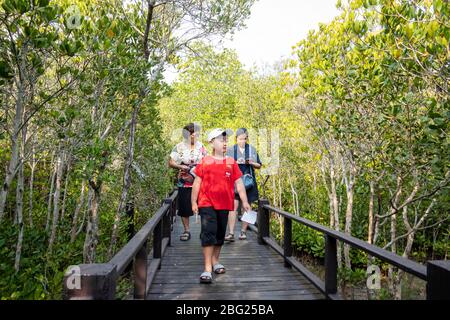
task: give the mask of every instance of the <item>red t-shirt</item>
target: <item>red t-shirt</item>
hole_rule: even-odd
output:
[[[232,157],[227,157],[222,160],[218,160],[211,156],[206,156],[201,161],[194,169],[194,173],[202,179],[198,199],[198,207],[212,207],[216,210],[225,210],[232,211],[234,208],[234,185],[236,180],[240,178],[242,174],[236,161]]]

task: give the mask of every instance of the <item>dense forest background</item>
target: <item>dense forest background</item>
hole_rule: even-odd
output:
[[[0,0],[0,182],[0,298],[5,299],[60,299],[64,271],[69,265],[107,261],[127,240],[130,221],[126,214],[127,203],[133,202],[135,210],[134,223],[137,229],[150,217],[173,186],[173,172],[167,168],[168,155],[173,145],[181,141],[181,128],[189,122],[200,123],[204,134],[213,127],[250,128],[250,143],[257,148],[264,166],[257,177],[262,194],[275,206],[351,235],[421,263],[431,259],[447,259],[450,246],[449,137],[450,23],[448,2],[443,0],[425,1],[353,0],[337,2],[341,13],[330,23],[321,25],[293,47],[293,57],[274,66],[269,70],[244,70],[235,52],[211,45],[215,40],[243,27],[254,0],[101,1]],[[373,264],[381,266],[387,288],[371,294],[371,298],[405,298],[405,273],[345,246],[339,246],[338,258],[341,284],[354,283],[366,278],[366,266]],[[320,262],[324,254],[324,240],[320,234],[295,224],[293,238],[298,254]],[[163,72],[170,64],[178,69],[179,79],[169,84],[164,80]],[[274,236],[281,239],[282,221],[273,215]]]

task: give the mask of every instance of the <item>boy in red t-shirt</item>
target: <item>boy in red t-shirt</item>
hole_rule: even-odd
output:
[[[204,263],[204,271],[199,278],[201,283],[212,283],[212,270],[217,274],[225,273],[225,267],[219,263],[219,256],[224,240],[228,219],[228,212],[233,210],[234,206],[234,187],[236,187],[245,210],[250,212],[251,208],[247,200],[246,190],[241,178],[242,174],[237,164],[233,158],[226,156],[227,146],[227,136],[232,134],[232,130],[214,129],[208,135],[208,141],[214,150],[212,156],[206,156],[202,160],[195,168],[194,173],[196,176],[192,188],[191,203],[192,201],[192,211],[196,214],[200,214],[201,218],[201,240],[203,249]]]

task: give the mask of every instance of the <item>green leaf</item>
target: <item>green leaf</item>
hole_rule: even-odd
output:
[[[6,13],[11,14],[9,13],[13,13],[15,8],[12,0],[5,0],[2,4],[2,8],[4,9]]]

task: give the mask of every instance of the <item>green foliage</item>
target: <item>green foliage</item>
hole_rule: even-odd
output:
[[[31,229],[26,228],[24,234],[24,245],[22,249],[22,255],[19,273],[14,268],[15,249],[18,230],[17,225],[13,225],[8,222],[3,222],[0,227],[0,272],[3,274],[0,280],[1,296],[1,300],[18,299],[29,299],[33,300],[54,299],[60,299],[62,287],[61,284],[65,269],[69,265],[81,262],[80,251],[83,243],[79,241],[73,244],[59,242],[52,255],[50,257],[47,252],[48,242],[48,235],[44,230],[36,228]]]
[[[358,269],[358,268],[354,270],[346,268],[342,268],[338,270],[338,281],[341,281],[346,283],[347,284],[356,285],[361,284],[366,282],[367,278],[366,269]]]
[[[301,225],[297,223],[294,223],[293,230],[292,239],[295,247],[317,258],[324,258],[325,254],[325,243],[323,234],[320,233],[308,227]],[[306,217],[305,218],[310,219],[313,217]]]

